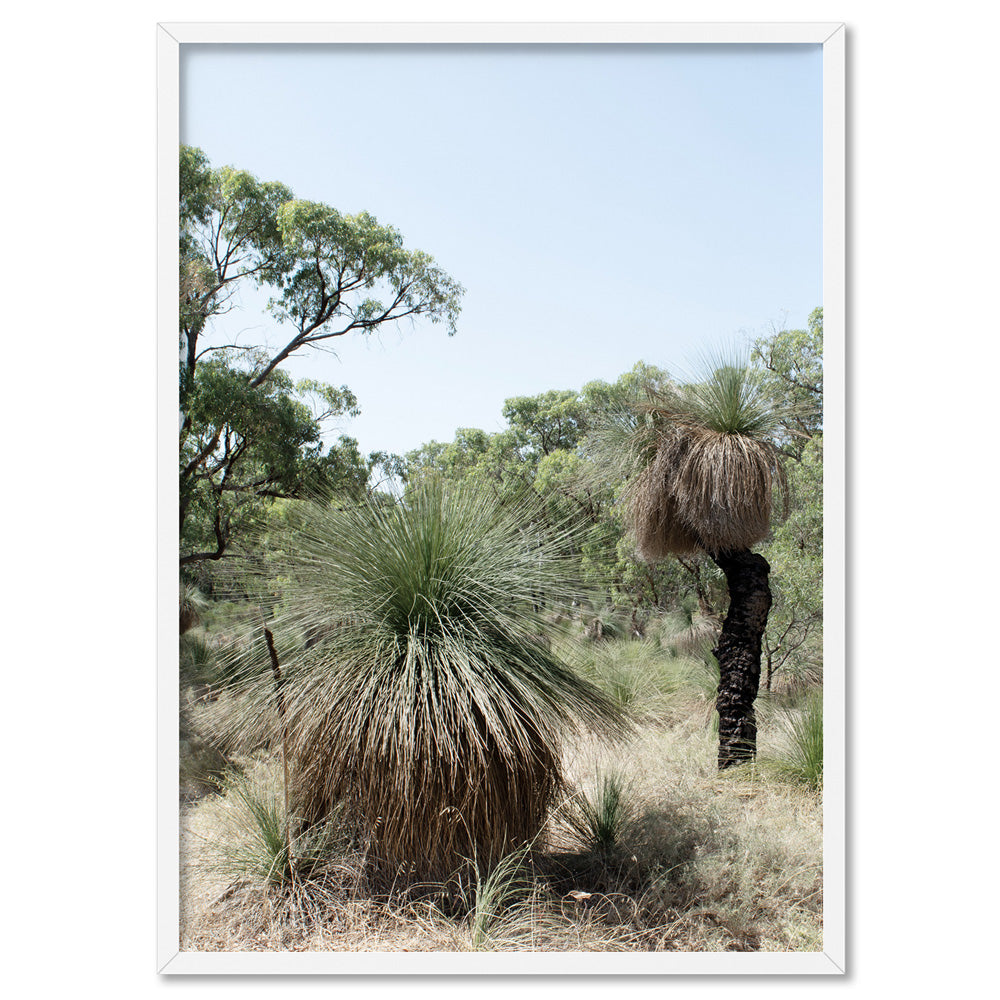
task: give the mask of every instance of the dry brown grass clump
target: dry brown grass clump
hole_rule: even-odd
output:
[[[649,727],[614,754],[593,739],[579,743],[563,763],[571,786],[594,796],[596,773],[622,772],[628,819],[611,847],[589,850],[556,813],[549,829],[549,847],[533,856],[510,854],[508,865],[475,865],[457,880],[416,884],[404,877],[394,885],[375,878],[362,842],[345,839],[325,864],[298,882],[268,888],[249,879],[234,882],[215,865],[222,842],[240,833],[232,824],[233,803],[218,797],[203,800],[185,811],[182,946],[185,950],[448,951],[490,950],[565,951],[813,951],[822,949],[822,805],[820,795],[755,772],[720,776],[715,767],[713,735],[691,720],[669,729]],[[252,772],[278,789],[281,768],[271,761]]]
[[[404,867],[423,877],[446,876],[458,861],[477,854],[485,858],[499,858],[537,836],[544,825],[549,806],[561,783],[559,760],[554,754],[555,733],[538,731],[528,719],[522,720],[516,754],[491,735],[485,721],[478,724],[477,744],[464,732],[448,747],[430,745],[404,751],[390,742],[373,753],[367,743],[370,720],[362,721],[349,712],[346,725],[331,715],[329,727],[309,729],[295,747],[294,800],[309,821],[323,818],[333,802],[343,806],[366,827],[373,853],[388,871]]]
[[[767,536],[770,529],[774,488],[785,491],[785,481],[777,451],[767,436],[780,415],[764,394],[754,371],[745,364],[721,363],[704,382],[668,388],[642,407],[645,418],[638,426],[633,445],[637,454],[645,456],[630,492],[628,516],[640,557],[653,562],[672,554],[683,556],[702,550],[714,553],[747,549]]]
[[[678,498],[673,488],[675,478],[689,448],[689,439],[674,428],[663,432],[652,460],[639,474],[632,487],[629,497],[628,515],[634,535],[638,555],[648,561],[657,561],[671,554],[690,555],[700,551],[702,547],[694,527],[685,520]]]
[[[629,517],[639,555],[647,561],[658,561],[670,555],[688,556],[703,550],[716,552],[748,548],[765,538],[770,530],[773,488],[783,480],[773,446],[741,435],[688,426],[673,426],[663,432],[653,461],[638,475],[630,496]]]

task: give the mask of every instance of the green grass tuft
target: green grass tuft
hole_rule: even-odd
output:
[[[589,792],[582,790],[569,802],[565,810],[565,822],[571,832],[585,850],[606,854],[620,846],[620,839],[634,813],[630,798],[630,788],[624,777],[617,771],[602,772],[598,770],[594,786]]]
[[[493,949],[502,944],[506,936],[504,931],[518,926],[532,889],[532,881],[526,867],[529,852],[527,847],[522,847],[503,857],[483,875],[478,864],[474,864],[475,882],[475,899],[469,915],[469,933],[472,950],[479,951]]]
[[[218,676],[215,652],[205,635],[197,631],[190,631],[180,636],[179,651],[179,676],[182,685],[202,685],[214,683]]]
[[[288,831],[295,829],[294,817],[286,816],[282,794],[276,783],[229,770],[215,780],[216,787],[224,798],[229,820],[225,836],[218,846],[216,862],[210,867],[236,880],[266,887],[279,887],[313,875],[335,856],[346,838],[338,828],[335,816],[299,835],[286,838]]]
[[[779,710],[774,719],[775,733],[772,746],[760,754],[760,764],[783,779],[804,785],[815,790],[821,790],[823,781],[824,744],[823,739],[823,698],[821,689],[809,694],[800,707]]]

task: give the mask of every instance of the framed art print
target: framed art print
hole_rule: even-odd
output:
[[[162,973],[839,974],[845,973],[845,27],[840,24],[218,24],[158,25],[159,969]]]

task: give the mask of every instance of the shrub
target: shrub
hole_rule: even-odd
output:
[[[229,816],[225,838],[218,847],[219,859],[212,867],[242,882],[273,887],[289,884],[296,878],[309,878],[334,855],[340,842],[345,840],[333,816],[295,837],[288,835],[294,825],[291,817],[286,815],[281,788],[265,774],[265,778],[229,771],[216,779],[216,787],[225,798]]]
[[[531,905],[525,902],[532,892],[533,883],[525,868],[528,855],[528,847],[521,847],[500,859],[483,875],[478,864],[474,863],[475,898],[469,914],[469,932],[472,949],[477,951],[486,950],[503,942],[510,932],[517,930],[523,910]]]
[[[590,793],[580,790],[567,806],[565,813],[567,826],[583,847],[600,853],[608,853],[618,846],[622,834],[632,817],[633,811],[630,801],[630,790],[623,776],[617,771],[603,772],[598,771],[594,787]]]
[[[180,637],[179,654],[179,676],[182,685],[195,685],[210,684],[217,678],[216,657],[214,650],[203,635],[195,631],[190,631]]]
[[[619,709],[594,686],[580,678],[538,637],[546,631],[537,609],[562,597],[560,581],[570,535],[545,533],[530,500],[507,506],[483,492],[429,482],[412,491],[402,504],[374,501],[344,508],[301,504],[268,540],[284,590],[273,629],[294,627],[300,635],[323,634],[323,641],[308,649],[283,651],[281,692],[293,777],[295,810],[307,823],[319,821],[335,803],[342,803],[379,860],[423,876],[452,871],[462,858],[475,857],[487,865],[534,838],[544,824],[550,803],[561,784],[562,739],[569,730],[584,726],[613,736],[626,729]],[[276,726],[274,683],[263,672],[245,682],[241,727]]]

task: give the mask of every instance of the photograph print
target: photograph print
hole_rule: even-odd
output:
[[[824,335],[824,46],[820,42],[179,43],[178,69],[176,167],[177,275],[179,476],[177,569],[160,567],[178,588],[179,791],[176,953],[274,954],[436,953],[472,972],[495,951],[574,966],[583,953],[630,953],[625,971],[670,971],[672,956],[801,955],[800,970],[837,972],[824,931],[824,883],[824,748],[842,720],[824,695],[824,648],[844,624],[824,612],[824,432],[841,442],[843,413],[824,409]],[[830,357],[843,355],[843,329],[831,322]],[[827,688],[842,685],[843,658],[832,658]],[[529,969],[510,956],[496,972]]]

